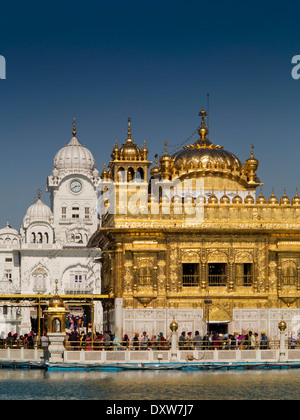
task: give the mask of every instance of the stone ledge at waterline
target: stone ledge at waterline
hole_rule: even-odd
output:
[[[241,362],[245,363],[250,362],[275,362],[279,361],[292,362],[300,362],[300,349],[292,350],[287,350],[284,360],[280,357],[280,349],[272,350],[213,350],[177,351],[176,355],[178,363],[183,363],[188,361],[199,362],[226,362],[230,363]],[[66,364],[79,363],[89,364],[102,363],[116,364],[121,363],[171,363],[174,355],[171,351],[76,351],[64,351],[61,362]],[[0,349],[0,363],[9,361],[24,362],[43,362],[43,351],[39,349],[8,349]]]

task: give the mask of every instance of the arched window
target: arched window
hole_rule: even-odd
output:
[[[31,235],[31,243],[36,243],[36,236],[34,232],[32,232]]]
[[[82,235],[79,233],[77,233],[75,237],[75,241],[78,243],[83,243],[82,239]]]
[[[48,245],[49,241],[49,236],[47,232],[44,234],[45,243],[47,243]]]
[[[41,232],[40,231],[37,235],[37,243],[39,243],[39,244],[43,243],[43,237]]]
[[[144,170],[142,168],[138,168],[136,174],[136,178],[137,182],[145,181],[144,180]]]
[[[125,169],[122,167],[121,166],[118,170],[117,177],[117,181],[120,182],[125,182]]]
[[[127,174],[127,182],[131,182],[131,181],[135,180],[135,173],[133,168],[129,168]]]
[[[52,324],[52,332],[59,333],[61,332],[61,322],[58,318],[54,318],[56,319],[53,319]]]
[[[297,284],[297,266],[295,262],[291,260],[287,260],[289,261],[284,261],[282,267],[282,276],[281,281],[283,286],[296,286]]]

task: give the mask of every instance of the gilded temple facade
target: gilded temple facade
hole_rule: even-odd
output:
[[[179,325],[179,332],[199,330],[202,335],[208,329],[226,333],[253,331],[259,333],[264,329],[272,340],[278,338],[278,323],[283,315],[288,324],[288,333],[300,332],[300,198],[297,193],[291,201],[285,192],[279,200],[274,193],[267,199],[262,195],[261,182],[257,176],[259,162],[254,156],[253,145],[249,157],[244,164],[233,154],[210,141],[206,120],[206,112],[202,109],[198,140],[172,155],[168,154],[167,143],[165,153],[150,170],[152,162],[148,161],[148,151],[145,144],[140,149],[131,138],[131,124],[129,119],[127,139],[120,147],[115,143],[108,167],[103,170],[101,177],[102,224],[89,241],[89,246],[101,248],[102,276],[102,292],[110,296],[103,306],[104,327],[120,334],[127,333],[131,338],[135,332],[147,331],[150,336],[160,333],[169,334],[169,326],[174,316]]]

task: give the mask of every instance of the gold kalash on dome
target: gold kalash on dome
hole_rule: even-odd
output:
[[[206,124],[207,113],[203,108],[198,115],[202,118],[201,126],[198,130],[199,138],[196,142],[190,145],[186,146],[171,157],[166,153],[160,161],[161,165],[160,171],[164,179],[168,179],[172,180],[177,177],[184,178],[212,176],[221,176],[239,183],[242,188],[253,190],[258,186],[262,185],[256,174],[259,164],[258,160],[254,158],[253,152],[254,146],[252,145],[250,158],[242,165],[241,161],[232,153],[226,150],[221,146],[213,144],[209,139],[209,130]],[[227,187],[230,187],[230,183],[224,183],[222,190]],[[165,162],[169,163],[166,167]]]
[[[234,154],[211,142],[207,125],[207,113],[203,108],[200,113],[201,121],[197,141],[170,155],[166,142],[165,152],[155,163],[151,170],[146,144],[140,148],[132,141],[130,119],[128,123],[127,141],[120,147],[115,144],[108,167],[102,172],[101,185],[105,188],[113,185],[116,191],[116,197],[128,189],[128,203],[133,196],[133,185],[146,194],[147,198],[140,206],[141,212],[124,211],[127,205],[116,208],[123,211],[109,212],[109,205],[102,216],[102,226],[91,238],[88,246],[98,246],[102,252],[102,290],[112,298],[104,304],[104,319],[105,329],[132,334],[147,325],[147,334],[167,333],[170,323],[175,316],[181,330],[206,332],[207,312],[206,303],[209,296],[209,322],[229,333],[250,329],[258,332],[262,329],[275,339],[283,310],[288,325],[295,316],[300,316],[300,199],[298,192],[291,201],[285,190],[280,200],[274,193],[267,199],[260,189],[260,195],[255,192],[262,184],[257,175],[259,164],[252,144],[250,157],[243,164]],[[201,218],[189,221],[185,209],[196,208],[202,208]],[[181,192],[176,186],[178,180],[184,184],[190,182],[188,191]],[[157,181],[159,193],[154,193],[150,187],[153,181]]]

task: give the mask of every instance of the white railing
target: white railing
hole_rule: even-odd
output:
[[[93,293],[93,288],[92,286],[88,284],[78,283],[69,283],[64,286],[65,294],[89,294]]]

